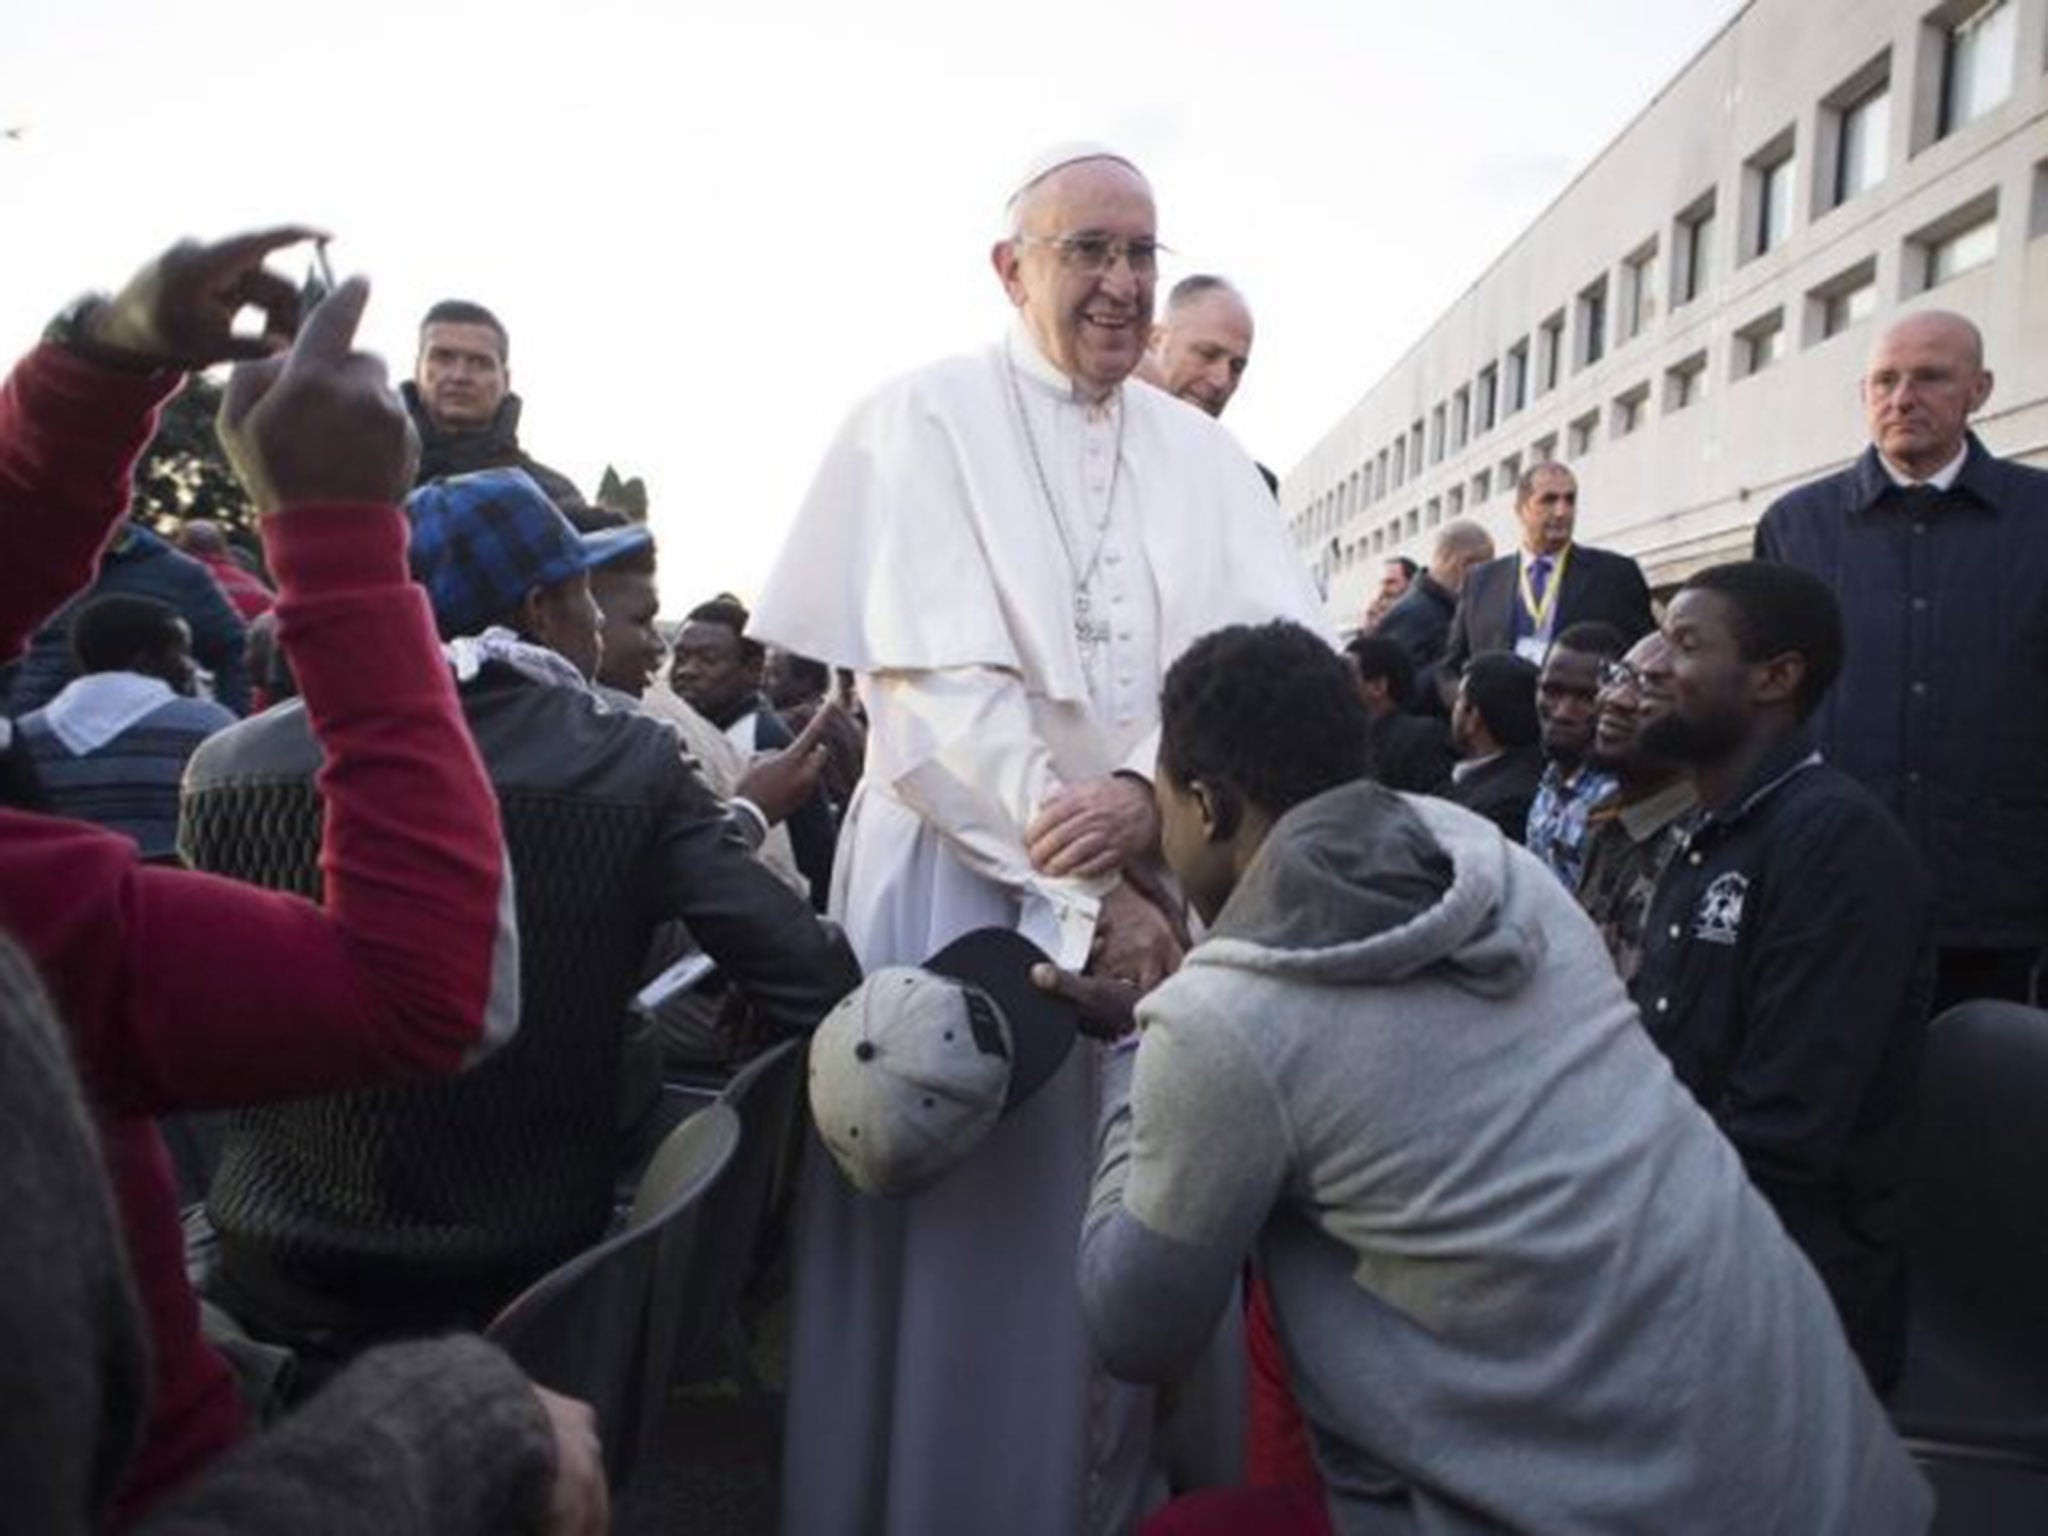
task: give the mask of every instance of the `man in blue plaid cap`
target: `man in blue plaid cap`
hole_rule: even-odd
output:
[[[858,977],[845,945],[752,856],[742,828],[688,767],[668,730],[641,715],[609,708],[590,687],[602,649],[588,572],[647,543],[641,527],[579,534],[523,471],[503,468],[431,483],[412,494],[412,570],[430,596],[476,742],[498,793],[516,888],[523,1003],[517,1040],[473,1073],[426,1088],[354,1094],[236,1115],[209,1200],[223,1255],[210,1294],[255,1334],[300,1351],[303,1381],[381,1337],[483,1323],[522,1286],[600,1235],[608,1215],[621,1142],[622,1023],[656,924],[679,917],[773,1035],[805,1033]],[[182,841],[190,862],[262,884],[292,887],[310,878],[318,856],[317,751],[294,704],[222,734],[191,764]]]

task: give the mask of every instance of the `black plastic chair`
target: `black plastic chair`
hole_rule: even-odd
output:
[[[1923,1070],[1909,1259],[1911,1298],[1905,1371],[1889,1403],[1895,1423],[1938,1487],[1942,1508],[1936,1529],[1975,1532],[2048,1531],[2048,1012],[2005,1002],[1981,1001],[1950,1008],[1929,1026]]]
[[[706,1328],[700,1349],[680,1353],[678,1379],[693,1382],[731,1378],[738,1383],[743,1397],[773,1436],[775,1419],[753,1365],[738,1306],[753,1270],[796,1118],[809,1042],[791,1039],[746,1062],[720,1096],[719,1105],[736,1114],[742,1125],[740,1151],[730,1172],[706,1203],[702,1220],[711,1252],[687,1305],[703,1308]]]
[[[681,1352],[699,1352],[714,1321],[689,1306],[707,1261],[721,1245],[709,1216],[710,1200],[732,1169],[741,1139],[740,1117],[724,1105],[714,1105],[681,1124],[663,1141],[643,1174],[626,1229],[569,1260],[528,1288],[498,1315],[486,1332],[540,1385],[590,1402],[598,1419],[612,1488],[622,1488],[651,1446],[659,1425],[671,1375]]]

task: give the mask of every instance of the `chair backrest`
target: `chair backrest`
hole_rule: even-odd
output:
[[[2037,1420],[2048,1425],[2048,1379],[2048,1165],[2048,1012],[2006,1002],[1977,1001],[1950,1008],[1930,1025],[1922,1071],[1921,1112],[1913,1193],[1911,1269],[1916,1348],[1939,1348],[1973,1385],[1968,1395],[1980,1404],[2032,1402]]]
[[[574,1257],[534,1283],[503,1310],[486,1331],[540,1385],[588,1401],[597,1414],[611,1484],[622,1487],[654,1437],[675,1360],[687,1275],[701,1266],[700,1251],[715,1239],[705,1218],[709,1198],[731,1169],[741,1139],[738,1115],[724,1105],[713,1105],[672,1130],[654,1155],[634,1203],[634,1218],[625,1230]]]
[[[782,1042],[741,1067],[721,1095],[718,1103],[736,1115],[741,1123],[740,1149],[729,1173],[706,1201],[701,1219],[704,1235],[704,1263],[687,1281],[690,1293],[683,1304],[686,1335],[677,1357],[686,1365],[697,1358],[735,1311],[755,1255],[777,1165],[796,1110],[809,1041],[801,1039]],[[700,1326],[704,1330],[692,1339],[687,1331]]]

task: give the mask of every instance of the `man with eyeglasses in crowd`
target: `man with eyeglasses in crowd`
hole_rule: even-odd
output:
[[[2048,715],[2038,704],[2048,693],[2048,472],[1990,454],[1968,425],[1993,391],[1981,334],[1964,316],[1935,309],[1906,316],[1880,335],[1861,385],[1871,445],[1846,469],[1788,493],[1767,511],[1755,534],[1757,557],[1802,567],[1829,584],[1841,605],[1848,648],[1840,681],[1816,716],[1816,741],[1828,760],[1868,786],[1908,831],[1935,884],[1936,1010],[1975,996],[2031,1001],[2036,967],[2048,936]]]
[[[1647,911],[1663,872],[1681,845],[1699,797],[1690,777],[1681,766],[1643,747],[1641,734],[1671,709],[1670,647],[1659,630],[1650,632],[1621,658],[1603,665],[1591,751],[1591,763],[1613,777],[1614,789],[1588,812],[1583,865],[1576,892],[1580,904],[1598,928],[1624,984],[1632,980],[1638,966]]]
[[[990,259],[1017,318],[997,344],[907,375],[856,408],[829,451],[749,627],[759,639],[859,673],[871,724],[867,774],[848,809],[831,904],[866,967],[920,962],[958,934],[990,924],[1017,929],[1063,966],[1154,985],[1178,964],[1184,928],[1159,876],[1158,817],[1152,796],[1159,684],[1167,664],[1199,636],[1227,623],[1288,617],[1315,624],[1321,606],[1251,461],[1216,422],[1150,388],[1124,388],[1148,345],[1159,251],[1151,185],[1125,157],[1096,146],[1068,146],[1040,158],[1015,188]],[[791,1533],[1122,1532],[1143,1512],[1154,1404],[1149,1392],[1107,1379],[1086,1338],[1072,1275],[1098,1110],[1097,1046],[1083,1041],[1049,1082],[938,1186],[889,1203],[858,1195],[825,1156],[809,1159],[799,1209],[784,1519]]]

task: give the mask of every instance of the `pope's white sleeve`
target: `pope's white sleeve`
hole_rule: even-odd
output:
[[[1031,869],[1023,830],[1059,782],[1047,747],[1036,734],[1021,679],[996,667],[869,673],[864,691],[870,722],[868,773],[885,779],[896,797],[917,813],[974,873],[1014,892],[1025,907],[1025,932],[1057,936],[1045,946],[1063,966],[1078,970],[1085,961],[1102,896],[1115,884],[1115,876],[1089,880],[1048,878]]]

